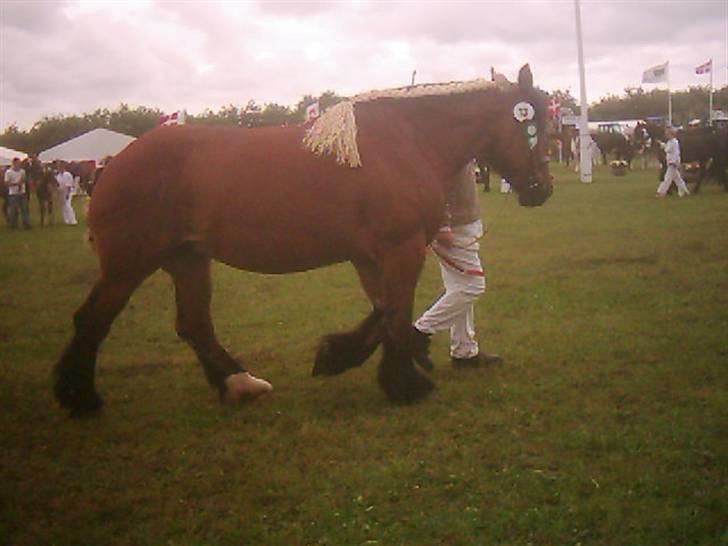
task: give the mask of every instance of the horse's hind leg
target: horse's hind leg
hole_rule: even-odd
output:
[[[37,197],[39,206],[40,222],[40,226],[43,227],[45,223],[45,209],[44,200],[38,195]]]
[[[75,334],[55,368],[55,394],[61,405],[70,410],[71,417],[79,417],[99,412],[103,403],[95,388],[95,372],[97,351],[101,343],[106,336],[114,319],[123,308],[141,280],[115,279],[102,279],[94,287],[84,303],[74,315]]]
[[[229,355],[216,338],[210,314],[212,291],[210,268],[210,258],[191,249],[183,248],[163,264],[163,269],[168,272],[174,281],[177,311],[176,328],[178,335],[190,345],[196,353],[203,367],[208,383],[217,389],[222,400],[235,402],[245,397],[253,397],[269,392],[271,388],[270,384],[264,380],[253,377],[240,366],[239,362]]]
[[[381,302],[379,297],[381,278],[381,274],[375,264],[355,264],[363,286],[373,306],[371,313],[353,331],[331,334],[323,337],[320,341],[313,369],[312,375],[337,375],[351,368],[362,365],[366,361],[382,342],[384,332],[383,327],[383,314],[380,308]]]
[[[384,352],[378,374],[379,384],[391,400],[409,402],[423,398],[434,388],[434,384],[414,367],[413,356],[416,351],[412,325],[412,313],[415,289],[425,257],[425,235],[420,233],[397,245],[387,245],[379,254],[382,271],[385,333],[383,342]]]

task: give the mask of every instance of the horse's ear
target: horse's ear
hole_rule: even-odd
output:
[[[527,62],[520,70],[518,76],[518,84],[521,89],[525,91],[530,91],[533,87],[533,77],[530,68],[529,64]]]

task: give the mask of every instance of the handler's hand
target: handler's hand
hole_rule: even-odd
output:
[[[435,242],[440,245],[446,248],[451,248],[454,244],[454,237],[450,228],[443,228],[439,230],[435,237]]]

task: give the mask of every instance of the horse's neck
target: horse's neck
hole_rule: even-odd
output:
[[[499,95],[500,91],[487,89],[473,92],[437,95],[407,99],[396,99],[384,106],[389,123],[401,123],[407,128],[401,132],[412,140],[420,153],[426,160],[430,168],[442,177],[450,178],[478,154],[486,150],[482,149],[496,129],[495,119],[498,113],[498,105],[501,101]]]

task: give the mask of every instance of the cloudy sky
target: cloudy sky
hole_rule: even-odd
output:
[[[573,0],[449,0],[229,1],[105,0],[0,0],[0,132],[13,122],[25,130],[45,115],[89,113],[97,108],[116,109],[121,102],[172,111],[183,108],[192,114],[230,104],[243,105],[250,99],[293,106],[304,94],[317,95],[328,89],[343,95],[408,84],[414,69],[419,83],[470,79],[488,75],[491,64],[513,80],[522,64],[529,61],[537,84],[545,90],[568,89],[578,99],[579,87]],[[673,90],[708,83],[708,76],[695,76],[694,67],[713,58],[715,86],[728,84],[728,0],[581,0],[588,98],[592,102],[609,93],[621,94],[625,87],[639,85],[644,69],[670,60]]]

